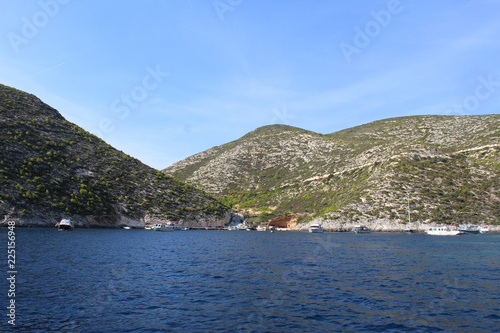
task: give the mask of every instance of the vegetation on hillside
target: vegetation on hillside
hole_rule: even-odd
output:
[[[222,216],[227,209],[224,205],[192,186],[176,180],[160,171],[151,168],[124,153],[113,148],[100,139],[66,120],[54,109],[48,106],[35,97],[15,89],[0,85],[0,217],[5,216],[56,215],[61,216],[81,215],[116,221],[119,214],[135,219],[142,218],[147,215],[165,219],[194,218],[208,216]]]
[[[500,115],[481,116],[416,116],[387,119],[325,135],[283,125],[264,126],[237,140],[190,157],[167,168],[164,172],[189,182],[194,183],[217,196],[234,210],[251,215],[260,215],[263,219],[293,213],[308,213],[313,216],[344,217],[351,219],[391,219],[403,222],[407,219],[409,202],[412,217],[421,221],[436,222],[458,221],[498,223],[500,208]]]

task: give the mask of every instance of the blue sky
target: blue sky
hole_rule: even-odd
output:
[[[217,145],[229,142],[260,126],[282,123],[322,133],[329,133],[383,118],[427,114],[460,115],[500,113],[500,0],[444,0],[440,1],[408,0],[313,1],[299,0],[130,0],[126,1],[26,0],[0,2],[0,83],[34,94],[61,112],[64,117],[152,167],[162,169],[179,160]]]

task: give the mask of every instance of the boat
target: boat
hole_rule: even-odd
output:
[[[463,234],[479,234],[480,232],[480,227],[475,225],[461,225],[460,224],[459,229]]]
[[[456,225],[451,225],[449,226],[445,226],[431,227],[425,231],[429,235],[439,235],[443,236],[458,235],[463,234]]]
[[[259,231],[266,231],[267,229],[268,228],[264,225],[261,225],[257,226],[256,230]]]
[[[133,229],[129,226],[123,226],[122,229],[128,230]]]
[[[56,224],[57,230],[60,231],[69,231],[74,229],[74,225],[72,221],[69,219],[63,219],[58,223]]]
[[[370,233],[371,231],[370,229],[364,226],[359,225],[355,225],[352,230],[355,233]]]
[[[408,195],[408,203],[407,207],[408,217],[408,225],[404,230],[405,233],[411,234],[416,232],[417,230],[410,228],[411,220],[411,214],[410,203],[410,199]]]
[[[479,232],[482,234],[488,233],[489,232],[489,228],[487,227],[479,227]]]
[[[320,224],[311,224],[309,228],[309,232],[312,233],[322,233],[324,231]]]
[[[175,223],[170,222],[168,223],[157,223],[152,225],[151,230],[158,231],[173,231],[177,230]]]

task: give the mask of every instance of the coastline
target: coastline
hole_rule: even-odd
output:
[[[307,231],[312,224],[320,224],[325,231],[330,232],[351,232],[353,227],[356,225],[361,225],[367,227],[373,232],[403,232],[408,228],[413,230],[418,233],[423,233],[430,227],[441,225],[445,223],[435,223],[437,222],[426,223],[416,222],[404,223],[400,220],[379,219],[377,220],[366,220],[350,221],[346,219],[337,219],[333,220],[327,219],[315,219],[307,223],[298,225],[292,230],[303,231]],[[477,224],[477,225],[488,227],[490,232],[500,232],[500,225]]]
[[[74,222],[75,228],[113,229],[125,227],[129,227],[137,229],[143,229],[147,224],[162,223],[170,222],[167,218],[150,215],[145,215],[135,218],[130,217],[122,214],[115,215],[97,216],[86,215],[88,216],[76,215],[65,216]],[[21,228],[54,228],[56,224],[61,220],[61,214],[48,214],[43,216],[39,215],[13,216],[5,215],[0,221],[0,228],[8,226],[10,222]],[[223,226],[229,222],[230,218],[229,210],[222,216],[205,215],[187,218],[182,219],[182,227],[210,227]]]
[[[314,224],[320,224],[325,232],[352,232],[353,227],[357,225],[361,225],[368,228],[373,232],[392,232],[396,233],[405,232],[406,229],[410,229],[417,233],[424,233],[428,228],[446,224],[433,222],[429,223],[422,223],[416,222],[406,223],[401,220],[377,219],[351,221],[347,219],[321,219],[317,218],[309,222],[298,224],[294,227],[287,230],[292,231],[307,232],[310,226]],[[130,217],[120,216],[95,217],[93,216],[73,216],[69,217],[75,222],[75,227],[79,229],[119,229],[125,227],[130,227],[134,229],[144,229],[146,224],[159,223],[166,222],[162,219],[146,216],[141,219],[131,219]],[[10,216],[5,216],[0,222],[0,228],[7,228],[9,223],[15,223],[16,227],[21,228],[53,228],[59,220],[54,216],[47,217],[35,216],[16,217]],[[227,212],[225,217],[219,219],[213,218],[205,218],[200,220],[190,219],[183,222],[181,227],[194,228],[208,228],[212,226],[220,226],[212,229],[222,230],[231,218]],[[476,224],[480,226],[488,227],[490,233],[500,233],[500,225],[484,224]]]

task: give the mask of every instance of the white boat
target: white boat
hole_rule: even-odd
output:
[[[430,228],[426,230],[426,233],[430,235],[439,235],[443,236],[458,235],[462,234],[462,233],[456,225],[450,225],[452,226],[448,226],[430,227]]]
[[[320,233],[324,232],[324,230],[321,226],[320,224],[311,224],[309,228],[309,232],[312,233]]]
[[[267,229],[268,228],[264,225],[261,225],[257,226],[256,230],[259,231],[266,231]]]
[[[122,228],[126,230],[128,230],[133,229],[129,226],[123,226]]]
[[[364,226],[359,225],[355,225],[352,230],[355,233],[370,233],[371,231],[370,229]]]
[[[56,224],[57,230],[60,231],[69,231],[74,229],[74,225],[72,221],[69,219],[63,219],[58,223]]]
[[[177,229],[175,223],[170,222],[168,223],[157,223],[152,225],[151,230],[158,231],[174,231]]]
[[[482,234],[488,233],[489,232],[489,228],[487,227],[479,227],[479,232]]]

